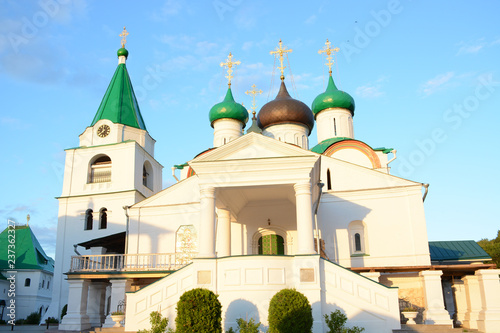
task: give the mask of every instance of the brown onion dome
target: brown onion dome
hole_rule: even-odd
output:
[[[290,123],[295,124],[299,124],[307,126],[310,134],[314,126],[314,117],[310,108],[302,102],[292,98],[289,94],[282,79],[279,92],[275,99],[265,104],[261,109],[258,114],[257,124],[262,130],[272,125]]]

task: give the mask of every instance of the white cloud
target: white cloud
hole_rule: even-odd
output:
[[[484,41],[484,37],[473,42],[466,42],[462,41],[457,44],[459,46],[459,50],[458,50],[456,55],[467,54],[473,54],[477,53],[486,46],[486,42]]]
[[[253,47],[254,43],[255,42],[249,41],[245,42],[244,41],[242,48],[243,51],[248,51]]]
[[[316,22],[317,18],[317,16],[316,15],[312,15],[304,21],[304,23],[310,25],[310,24],[314,24]]]
[[[451,79],[455,77],[455,73],[453,72],[446,72],[448,73],[440,74],[438,75],[421,85],[421,90],[424,95],[428,96],[436,92],[437,91],[444,89],[449,83]]]
[[[386,81],[388,77],[384,76],[380,76],[375,82],[370,82],[362,86],[357,87],[355,93],[357,95],[363,98],[376,98],[385,95],[385,91],[382,91],[382,83]]]

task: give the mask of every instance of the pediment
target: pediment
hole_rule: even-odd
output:
[[[191,162],[211,161],[236,160],[267,158],[294,157],[307,156],[317,156],[317,154],[294,145],[282,142],[265,136],[261,134],[253,133],[249,133],[239,138],[198,157],[192,160]]]

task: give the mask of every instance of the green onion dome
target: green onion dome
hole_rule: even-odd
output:
[[[354,99],[347,93],[338,89],[335,84],[331,75],[330,74],[328,85],[326,91],[315,98],[312,104],[312,110],[316,118],[317,114],[323,110],[331,108],[342,108],[350,110],[352,116],[354,116],[355,104]]]
[[[127,58],[129,53],[127,49],[126,51],[126,49],[122,47],[123,48],[120,48],[117,52],[118,57],[122,56],[126,56],[124,57]]]
[[[258,113],[258,125],[262,130],[272,125],[290,123],[301,124],[307,126],[310,134],[314,125],[314,118],[310,108],[302,102],[294,99],[290,96],[283,81],[282,80],[279,92],[275,99],[265,104]]]
[[[213,126],[213,122],[219,119],[228,118],[237,120],[243,123],[244,127],[248,120],[248,112],[246,108],[240,104],[235,102],[230,88],[229,87],[223,102],[217,104],[212,107],[209,113],[209,118],[212,128]]]

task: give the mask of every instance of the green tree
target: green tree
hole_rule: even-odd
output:
[[[197,288],[185,292],[180,298],[177,304],[176,331],[178,333],[221,333],[222,331],[221,325],[222,317],[222,306],[218,299],[218,296],[208,289],[201,288]]]
[[[268,316],[269,326],[268,333],[310,333],[313,323],[312,309],[306,296],[294,289],[283,289],[275,294],[270,301]]]
[[[500,230],[498,230],[496,239],[487,240],[489,239],[481,239],[478,243],[488,254],[492,259],[492,262],[496,264],[497,267],[500,267]]]

